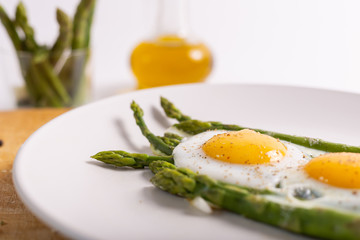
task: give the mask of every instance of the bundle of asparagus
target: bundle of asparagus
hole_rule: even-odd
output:
[[[91,28],[95,5],[95,0],[81,0],[77,7],[73,20],[64,12],[58,8],[56,12],[56,18],[59,25],[59,34],[55,42],[52,46],[41,45],[36,42],[33,28],[30,26],[24,4],[21,1],[17,6],[14,19],[11,19],[0,4],[0,19],[8,34],[15,48],[25,82],[27,95],[24,99],[20,99],[19,105],[30,105],[38,107],[61,107],[74,106],[83,102],[86,94],[86,84],[85,69],[90,53],[89,45]]]

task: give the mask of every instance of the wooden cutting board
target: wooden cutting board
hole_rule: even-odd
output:
[[[69,110],[70,109],[26,109],[6,112],[0,112],[0,239],[53,239],[57,240],[66,238],[48,227],[31,214],[17,196],[12,181],[12,175],[11,171],[13,162],[17,152],[26,139],[36,130],[45,123],[57,116]]]

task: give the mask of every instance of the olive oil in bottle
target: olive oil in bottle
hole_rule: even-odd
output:
[[[155,36],[138,44],[132,53],[130,61],[132,70],[137,80],[138,88],[145,88],[177,84],[203,82],[211,71],[212,65],[212,56],[210,51],[204,43],[192,40],[188,33],[186,13],[186,0],[159,0],[159,13],[157,25],[157,30]]]

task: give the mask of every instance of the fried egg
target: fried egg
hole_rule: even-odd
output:
[[[212,178],[226,182],[256,189],[268,189],[278,193],[284,197],[272,200],[288,204],[298,204],[306,207],[321,206],[359,212],[360,188],[360,153],[328,153],[303,147],[279,140],[267,135],[261,134],[252,130],[245,129],[240,131],[210,131],[186,138],[173,150],[174,162],[176,166],[190,169],[199,174],[207,175]]]

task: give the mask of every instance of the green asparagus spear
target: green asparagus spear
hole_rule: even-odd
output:
[[[79,49],[86,48],[88,43],[87,37],[89,36],[90,26],[92,21],[92,17],[93,9],[95,4],[95,0],[81,0],[81,1],[78,6],[74,17],[73,24],[73,32],[72,49]]]
[[[197,183],[193,176],[189,176],[176,169],[163,168],[165,169],[159,170],[153,169],[158,172],[155,175],[151,180],[152,183],[159,188],[172,194],[191,199],[195,198],[197,196],[195,192]]]
[[[11,39],[15,49],[18,51],[22,50],[22,44],[19,36],[16,30],[16,28],[12,21],[7,14],[1,5],[0,6],[0,19],[8,34]]]
[[[145,166],[149,166],[150,163],[154,161],[159,161],[159,160],[171,163],[173,163],[173,159],[172,156],[151,156],[146,154],[130,153],[123,151],[103,151],[91,156],[91,157],[102,162],[116,166],[122,167],[129,166],[127,167],[138,168],[144,168]]]
[[[61,9],[57,9],[56,14],[56,18],[59,25],[59,34],[57,39],[55,43],[51,49],[49,59],[52,66],[55,66],[58,61],[66,49],[71,45],[72,33],[72,23],[70,18]]]
[[[159,137],[163,140],[163,142],[170,146],[175,147],[181,142],[182,137],[179,136],[179,135],[171,133],[165,133],[163,137]]]
[[[360,147],[337,143],[330,142],[315,138],[305,137],[286,134],[268,131],[260,129],[249,128],[235,125],[229,125],[223,124],[219,122],[204,122],[197,120],[187,120],[173,125],[177,128],[185,132],[193,135],[202,132],[209,130],[222,130],[237,131],[245,129],[250,129],[258,132],[264,134],[286,141],[299,145],[314,149],[320,150],[328,152],[351,152],[360,153]]]
[[[152,161],[149,165],[150,170],[155,174],[165,169],[176,169],[176,166],[173,164],[172,163],[160,160],[155,160],[157,161]]]
[[[133,110],[134,116],[136,123],[139,127],[142,133],[148,140],[151,144],[153,148],[167,155],[171,155],[173,151],[174,147],[173,144],[169,144],[164,141],[161,137],[156,136],[152,133],[150,131],[146,125],[142,115],[144,115],[143,111],[138,104],[134,101],[131,104],[131,109]]]
[[[21,1],[17,6],[16,10],[16,14],[15,21],[16,25],[20,27],[24,33],[25,38],[24,43],[25,48],[26,46],[26,51],[34,52],[34,51],[38,50],[39,47],[34,38],[34,32],[33,28],[29,25],[25,7],[23,3]]]
[[[329,209],[317,207],[304,207],[283,203],[276,199],[277,194],[281,200],[286,197],[273,192],[256,190],[252,191],[237,185],[229,184],[214,180],[204,175],[198,175],[194,173],[189,173],[190,170],[168,168],[165,166],[161,169],[161,163],[155,162],[157,165],[155,170],[157,174],[150,180],[154,185],[167,192],[191,199],[197,197],[201,197],[212,204],[216,206],[242,215],[248,218],[282,228],[294,232],[311,236],[329,239],[360,239],[360,217],[348,212],[340,212]],[[149,167],[153,169],[153,162]]]
[[[224,124],[220,122],[216,122],[212,121],[205,122],[198,120],[193,120],[188,116],[184,115],[181,111],[174,106],[171,102],[164,98],[161,99],[162,104],[161,104],[167,116],[176,119],[180,122],[174,125],[177,129],[181,130],[189,134],[194,135],[205,131],[212,130],[222,130],[237,131],[245,129],[250,129],[258,132],[264,134],[286,141],[296,144],[314,149],[320,150],[328,152],[351,152],[360,153],[360,146],[352,146],[344,144],[328,142],[320,139],[286,134],[269,131],[258,129],[251,128],[235,125]]]
[[[134,153],[130,153],[123,151],[116,150],[114,151],[103,151],[91,156],[93,158],[103,162],[109,164],[121,167],[127,166],[135,168],[142,168],[154,162],[154,161],[163,163],[161,165],[167,164],[163,161],[168,162],[167,167],[171,166],[175,168],[173,164],[173,156],[152,156],[145,154]],[[163,137],[159,137],[167,144],[174,147],[181,141],[181,137],[175,134],[170,133],[166,133]]]
[[[180,110],[176,108],[174,104],[165,98],[163,97],[161,97],[161,105],[165,112],[168,117],[176,119],[180,122],[182,121],[189,120],[192,118],[188,116],[183,114]]]

